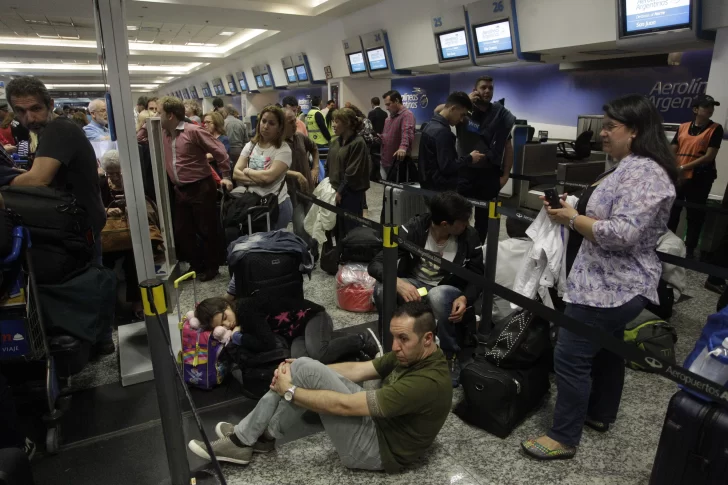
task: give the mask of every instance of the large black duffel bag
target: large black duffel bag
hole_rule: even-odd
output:
[[[530,311],[523,309],[508,316],[496,323],[486,342],[483,357],[498,367],[510,369],[528,369],[535,365],[545,354],[551,350],[551,345],[549,337],[549,322],[535,315]]]
[[[370,263],[378,253],[382,250],[383,244],[381,235],[376,231],[368,227],[356,227],[347,233],[347,235],[342,239],[341,244],[340,262],[344,263],[353,262]]]
[[[550,386],[548,375],[549,371],[548,362],[540,361],[528,369],[503,369],[476,355],[476,359],[461,371],[460,381],[464,390],[464,398],[455,408],[454,413],[466,422],[479,427],[501,438],[507,437],[512,431],[528,414],[539,406]]]
[[[5,186],[0,192],[7,208],[21,217],[22,225],[30,229],[34,262],[37,269],[36,279],[39,284],[52,284],[61,283],[84,271],[91,262],[93,255],[93,235],[87,211],[78,203],[71,193],[48,187],[27,187]]]

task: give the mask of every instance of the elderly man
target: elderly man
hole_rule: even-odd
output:
[[[222,183],[228,190],[232,190],[233,185],[230,179],[230,159],[222,143],[216,139],[203,128],[185,121],[185,108],[182,101],[174,97],[164,97],[159,100],[159,114],[164,132],[164,142],[165,166],[168,176],[174,185],[175,197],[175,216],[174,227],[179,259],[190,262],[191,270],[201,275],[200,281],[208,281],[217,276],[219,267],[223,262],[223,244],[218,211],[216,207],[217,197],[217,187],[212,175],[212,169],[207,160],[207,153],[212,155],[223,175]],[[199,248],[198,237],[203,243],[203,250]]]
[[[307,410],[317,413],[344,466],[349,468],[395,472],[416,462],[432,444],[448,416],[453,400],[445,356],[435,343],[435,319],[429,307],[422,302],[414,301],[403,305],[395,311],[389,326],[393,339],[392,351],[372,361],[340,363],[327,366],[308,358],[289,359],[277,369],[269,391],[258,403],[254,410],[237,425],[221,422],[214,428],[220,439],[211,444],[218,460],[246,466],[253,458],[253,452],[264,453],[275,449],[275,441],[304,423],[303,416]],[[193,439],[188,448],[199,457],[210,459],[203,443]],[[358,383],[373,379],[384,379],[379,390],[364,390]]]
[[[224,121],[224,127],[228,137],[230,145],[230,156],[232,168],[233,169],[245,145],[248,141],[248,135],[246,126],[244,122],[238,118],[239,114],[235,107],[230,104],[225,107],[224,113],[226,114]]]
[[[83,127],[84,133],[89,141],[97,141],[108,140],[110,139],[110,135],[108,127],[108,119],[106,103],[104,99],[98,98],[100,99],[95,99],[89,103],[88,110],[91,117],[91,122],[87,125]]]

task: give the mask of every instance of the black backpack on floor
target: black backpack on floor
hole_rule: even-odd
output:
[[[549,323],[527,310],[523,309],[495,323],[494,327],[485,343],[485,348],[479,354],[484,358],[498,367],[509,369],[528,369],[537,363],[545,354],[551,350],[551,344],[549,336]]]
[[[236,282],[236,298],[252,296],[284,296],[288,298],[303,298],[303,277],[299,267],[301,263],[299,254],[291,253],[249,252],[234,265],[230,269]]]
[[[356,227],[350,231],[341,241],[340,263],[355,262],[370,263],[378,253],[382,250],[383,244],[381,235],[376,231],[368,227]]]
[[[93,255],[93,235],[88,214],[71,193],[47,187],[29,187],[5,186],[0,192],[8,209],[19,216],[23,226],[30,230],[34,265],[40,270],[35,273],[37,282],[43,284],[62,283],[84,271],[90,265]]]
[[[243,347],[229,347],[235,350],[231,352],[232,359],[239,369],[240,375],[233,371],[233,376],[240,379],[243,387],[243,393],[248,397],[254,399],[259,399],[268,392],[275,372],[281,362],[291,357],[289,345],[281,335],[275,335],[276,344],[276,348],[268,351],[260,352],[254,352]]]

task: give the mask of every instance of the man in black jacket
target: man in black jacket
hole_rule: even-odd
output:
[[[373,97],[371,100],[372,110],[368,114],[368,118],[372,124],[373,128],[377,134],[381,135],[383,133],[384,127],[385,122],[389,114],[380,107],[380,97]]]
[[[435,115],[422,131],[419,149],[419,171],[422,177],[421,184],[423,188],[438,191],[457,190],[459,170],[467,165],[479,163],[485,156],[476,149],[467,155],[458,158],[455,135],[452,133],[451,126],[456,126],[461,123],[473,108],[472,102],[467,94],[463,92],[454,92],[448,97],[444,107],[439,113]]]
[[[457,386],[459,371],[455,356],[461,349],[458,340],[458,325],[462,320],[466,310],[477,298],[482,289],[434,264],[408,252],[399,245],[399,256],[397,286],[398,302],[406,302],[426,299],[432,308],[437,324],[437,335],[440,340],[440,346],[451,363],[453,385]],[[430,214],[419,215],[400,227],[399,235],[410,242],[476,274],[484,274],[484,268],[482,250],[477,231],[468,224],[473,207],[469,201],[455,192],[450,191],[437,194],[430,200]],[[375,303],[381,314],[382,300],[383,252],[380,252],[369,265],[368,273],[377,280],[374,295]]]

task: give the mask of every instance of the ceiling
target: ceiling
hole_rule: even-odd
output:
[[[153,90],[153,84],[170,82],[175,78],[224,61],[232,56],[238,58],[257,43],[285,32],[286,37],[316,27],[321,24],[377,3],[382,0],[255,0],[127,0],[125,5],[131,82],[135,85],[151,85],[145,89],[137,88],[133,90]],[[0,75],[34,75],[51,84],[97,84],[102,82],[102,73],[97,59],[96,38],[91,2],[84,0],[9,0],[9,5],[4,5],[0,19]]]

